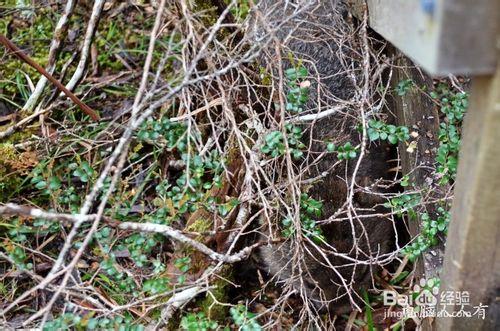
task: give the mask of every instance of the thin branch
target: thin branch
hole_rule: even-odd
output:
[[[146,89],[147,81],[152,60],[156,40],[156,36],[160,28],[161,22],[166,0],[161,0],[156,16],[154,25],[150,35],[150,40],[147,54],[144,66],[140,85],[135,97],[132,112],[132,121],[136,118],[137,113],[139,109],[139,105],[142,99],[144,93]]]
[[[68,83],[66,85],[67,90],[73,90],[82,77],[85,67],[90,49],[91,44],[97,25],[105,0],[95,0],[91,15],[87,27],[83,45],[80,55],[80,59],[75,72]]]
[[[59,48],[62,43],[62,38],[63,38],[67,23],[72,13],[76,3],[76,1],[72,0],[68,0],[66,4],[65,9],[63,13],[59,19],[53,34],[53,38],[50,47],[48,57],[48,64],[46,70],[48,73],[52,74],[56,66],[56,56]],[[35,89],[23,107],[23,110],[31,111],[35,106],[43,91],[47,82],[47,78],[44,76],[39,79]]]
[[[293,123],[306,122],[315,121],[335,114],[345,109],[345,107],[343,106],[337,106],[321,112],[313,114],[309,114],[293,117],[287,120],[286,123]]]
[[[175,229],[167,225],[148,223],[126,222],[121,222],[104,217],[104,222],[111,226],[124,230],[129,230],[150,233],[158,233],[190,246],[203,253],[213,260],[226,263],[234,263],[239,262],[247,258],[254,248],[260,246],[260,243],[256,243],[241,250],[237,253],[232,255],[227,255],[218,253],[201,243],[184,235],[181,231]],[[94,221],[97,217],[97,214],[81,215],[83,214],[69,214],[48,212],[38,208],[34,208],[27,206],[10,203],[0,207],[0,214],[9,215],[18,215],[51,220],[56,221],[65,221],[73,223]]]
[[[0,34],[0,41],[6,48],[10,49],[12,53],[31,66],[44,76],[60,90],[65,94],[75,103],[79,106],[81,110],[91,117],[94,121],[98,121],[100,118],[98,114],[95,111],[85,104],[77,97],[49,73],[41,66],[32,59],[7,38],[4,35]]]

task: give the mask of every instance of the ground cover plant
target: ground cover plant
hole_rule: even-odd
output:
[[[390,324],[393,330],[413,321],[383,321],[380,290],[390,287],[407,294],[415,282],[412,264],[445,238],[460,146],[461,125],[468,103],[463,79],[440,80],[429,90],[408,79],[390,84],[394,58],[385,56],[386,45],[369,33],[366,20],[350,19],[343,29],[329,29],[309,16],[319,4],[314,0],[293,4],[277,25],[273,14],[252,1],[70,1],[65,2],[41,1],[8,1],[0,7],[0,32],[100,115],[96,121],[32,67],[3,47],[0,52],[0,301],[0,325],[11,328],[133,330],[152,328],[196,330],[327,328],[334,324],[370,328]],[[330,223],[352,221],[381,215],[399,231],[389,251],[372,258],[357,256],[348,263],[356,266],[375,265],[371,278],[372,288],[359,295],[364,303],[348,313],[329,314],[319,310],[307,292],[297,291],[296,280],[307,281],[307,272],[292,275],[283,283],[257,267],[255,252],[264,246],[289,247],[294,253],[294,266],[300,266],[311,246],[324,253],[331,234],[324,228]],[[391,111],[391,98],[402,96],[415,90],[429,98],[441,113],[431,180],[434,185],[424,188],[414,185],[412,173],[401,173],[400,154],[413,152],[420,133],[416,127],[395,124]],[[394,168],[386,178],[369,185],[345,176],[347,202],[332,215],[324,216],[329,202],[315,196],[310,189],[327,178],[328,171],[308,177],[325,159],[332,160],[330,172],[346,164],[368,164],[370,146],[386,146],[394,155]],[[310,19],[306,29],[320,28],[330,43],[337,45],[344,75],[352,78],[350,92],[341,97],[331,94],[309,58],[288,48],[282,27],[304,19]],[[340,115],[349,119],[349,128],[360,140],[334,134],[320,140],[312,138],[317,120]],[[375,207],[367,210],[353,202],[354,197],[368,192],[381,198]],[[421,234],[409,237],[405,225],[421,220]]]

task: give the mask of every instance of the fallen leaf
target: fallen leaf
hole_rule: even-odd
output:
[[[414,152],[417,147],[417,143],[416,141],[412,141],[408,146],[406,150],[410,154]]]

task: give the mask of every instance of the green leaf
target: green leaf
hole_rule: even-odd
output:
[[[285,74],[288,79],[291,80],[296,80],[297,78],[297,73],[295,68],[289,68],[285,70]]]
[[[95,318],[90,318],[87,323],[87,329],[93,330],[97,328],[99,323],[99,320]]]
[[[35,188],[36,188],[40,190],[46,188],[47,184],[46,182],[42,180],[42,181],[37,182],[35,186]]]
[[[308,74],[308,69],[302,66],[298,69],[298,73],[299,77],[303,78],[307,76]]]
[[[392,144],[396,144],[398,143],[398,139],[394,134],[393,136],[392,134],[388,136],[388,141]]]
[[[364,291],[365,311],[366,322],[368,327],[368,331],[375,331],[374,323],[372,313],[372,307],[371,307],[369,298],[368,294],[365,289]]]
[[[375,141],[379,139],[380,137],[380,135],[378,131],[373,130],[369,130],[368,132],[370,140],[373,141]]]
[[[186,280],[186,275],[180,275],[177,279],[178,283],[180,284],[184,284]]]
[[[53,191],[54,190],[56,190],[60,188],[62,184],[59,178],[52,176],[49,180],[49,186],[48,188]]]
[[[78,169],[74,170],[72,174],[74,175],[72,176],[79,177],[80,177],[84,175],[84,173],[80,168],[76,168]]]
[[[294,158],[297,159],[301,158],[303,156],[303,152],[299,150],[295,149],[292,152]]]

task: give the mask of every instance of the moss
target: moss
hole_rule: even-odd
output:
[[[220,277],[215,280],[210,284],[216,288],[211,290],[211,295],[207,294],[204,298],[199,300],[196,304],[206,315],[208,317],[213,320],[222,321],[227,317],[228,309],[226,306],[217,304],[217,302],[227,302],[229,298],[228,291],[229,290],[227,281],[232,279],[232,266],[224,266],[219,273]],[[201,233],[211,230],[213,226],[211,215],[209,212],[202,208],[201,208],[191,216],[186,227],[186,231]],[[201,272],[201,270],[206,269],[209,262],[204,254],[197,251],[189,247],[185,247],[185,253],[190,256],[192,260],[190,273],[196,273]],[[201,235],[196,238],[196,240],[202,241],[205,236]]]
[[[218,304],[217,302],[224,303],[229,301],[229,290],[230,284],[227,280],[234,280],[232,269],[232,267],[226,264],[219,273],[219,277],[211,285],[216,287],[210,291],[212,295],[208,294],[202,299],[201,299],[197,305],[205,313],[208,318],[212,320],[216,320],[221,322],[225,320],[228,315],[228,306]]]
[[[0,144],[0,163],[4,163],[13,160],[17,157],[17,153],[14,146],[11,142],[6,142],[8,143],[4,143]]]
[[[185,229],[187,232],[203,233],[210,230],[213,225],[209,212],[202,208],[194,213],[190,218]],[[207,267],[207,257],[202,253],[196,250],[189,246],[186,246],[183,251],[185,255],[191,257],[191,266],[190,273],[195,273],[195,274],[199,272]],[[203,242],[204,236],[200,235],[195,238],[198,241]]]
[[[212,3],[211,1],[201,0],[194,0],[192,3],[192,8],[193,12],[205,12],[205,14],[202,18],[202,22],[208,27],[213,25],[217,22],[218,16],[216,9]]]
[[[11,143],[4,143],[0,145],[0,202],[5,202],[9,199],[10,195],[18,186],[22,180],[19,176],[13,175],[11,170],[10,163],[17,158],[17,154],[14,147]]]
[[[25,179],[25,174],[39,162],[34,152],[18,152],[15,148],[13,142],[0,143],[0,202],[6,202],[14,192],[16,192],[21,184]]]
[[[186,231],[193,232],[202,233],[207,231],[211,229],[213,225],[213,224],[210,217],[210,213],[208,212],[204,209],[199,209],[191,216],[185,229]]]
[[[28,127],[29,128],[24,128],[21,130],[16,131],[7,138],[6,143],[11,144],[15,144],[27,141],[34,134],[38,131],[39,124],[35,124]],[[1,126],[0,127],[0,132],[7,130],[11,125],[12,127],[12,123],[11,123]],[[0,156],[0,160],[2,158],[1,154]]]

